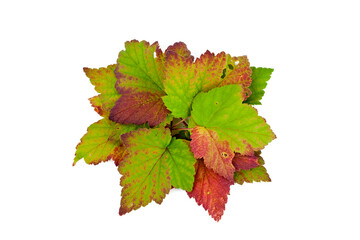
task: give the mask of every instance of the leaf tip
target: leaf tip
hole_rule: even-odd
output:
[[[119,215],[122,216],[126,214],[127,213],[129,212],[127,211],[121,206],[119,210]]]
[[[187,45],[183,42],[180,41],[175,43],[174,44],[169,46],[165,51],[165,55],[166,57],[171,54],[175,53],[181,57],[185,59],[189,60],[189,62],[193,62],[194,61],[194,57],[191,54],[190,50],[188,50]]]

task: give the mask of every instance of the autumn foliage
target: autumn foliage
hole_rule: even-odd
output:
[[[145,41],[133,40],[125,43],[125,50],[121,51],[116,64],[97,69],[84,68],[85,73],[99,94],[89,99],[96,112],[104,118],[90,126],[78,145],[73,165],[82,158],[88,165],[113,160],[122,176],[120,183],[122,187],[120,213],[122,215],[146,205],[153,201],[160,204],[172,188],[183,189],[218,222],[221,218],[224,212],[231,185],[264,181],[271,181],[259,152],[276,137],[270,127],[253,106],[259,104],[273,69],[251,67],[246,56],[233,57],[223,52],[216,54],[207,51],[195,60],[183,42],[177,42],[162,52],[157,42],[150,44]]]

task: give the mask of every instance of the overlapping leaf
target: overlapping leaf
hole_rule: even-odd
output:
[[[252,71],[247,56],[236,57],[232,57],[229,55],[227,55],[227,66],[225,74],[221,83],[219,86],[224,86],[233,84],[237,84],[241,85],[244,91],[243,90],[244,99],[246,99],[251,93],[249,86],[251,85],[252,81],[251,75]]]
[[[175,52],[169,52],[166,57],[165,69],[165,91],[167,95],[163,97],[164,102],[166,106],[172,113],[176,117],[187,118],[190,113],[190,108],[195,95],[202,91],[207,91],[219,85],[223,80],[221,77],[223,70],[226,66],[226,55],[222,52],[216,55],[208,51],[203,54],[193,64],[193,58],[186,58]]]
[[[263,159],[259,154],[261,154],[259,152],[255,154],[258,159],[258,162],[259,166],[249,169],[241,169],[235,172],[234,175],[234,181],[239,184],[243,184],[245,182],[249,183],[258,182],[270,182],[271,180],[267,171],[263,165],[265,164],[265,163]]]
[[[77,149],[75,154],[74,165],[83,158],[86,163],[91,164],[96,164],[107,161],[113,159],[117,165],[125,156],[126,151],[121,141],[120,136],[125,133],[136,129],[140,126],[132,125],[123,125],[115,123],[105,118],[89,126],[86,134],[81,138],[81,142],[78,144]]]
[[[247,104],[242,104],[243,96],[243,91],[241,85],[229,85],[220,88],[216,88],[206,93],[199,93],[194,100],[193,104],[192,117],[193,124],[197,125],[216,132],[220,140],[225,140],[229,142],[230,146],[233,150],[242,154],[246,155],[252,152],[263,148],[276,137],[274,134],[265,120],[258,115],[256,110]]]
[[[118,80],[116,87],[117,91],[122,95],[116,103],[112,110],[109,118],[114,121],[125,124],[131,123],[140,124],[148,122],[151,127],[160,124],[166,117],[169,112],[163,103],[161,97],[165,94],[163,90],[163,80],[164,76],[163,69],[163,61],[154,58],[154,54],[158,46],[157,42],[151,45],[146,41],[139,42],[134,40],[130,42],[126,42],[125,46],[126,50],[120,52],[115,73]]]
[[[190,198],[195,198],[196,202],[204,207],[204,209],[208,211],[210,216],[214,218],[218,222],[221,218],[225,209],[225,205],[227,202],[227,195],[229,195],[230,187],[233,183],[233,182],[217,174],[212,170],[206,167],[202,160],[197,160],[197,169],[193,189],[191,192],[187,192]]]
[[[121,95],[115,90],[115,84],[117,80],[114,71],[116,65],[110,65],[106,68],[93,69],[89,68],[84,68],[85,73],[95,87],[95,90],[100,94],[96,96],[89,99],[96,112],[98,112],[102,116],[109,116],[111,108],[112,108],[117,100]]]
[[[126,78],[126,82],[123,78],[121,84],[122,92],[128,92],[125,90],[129,90],[131,92],[137,92],[140,88],[140,90],[147,89],[152,92],[155,91],[162,92],[163,88],[163,80],[162,63],[157,61],[154,56],[155,51],[158,47],[158,43],[156,42],[151,45],[145,41],[140,42],[136,40],[134,40],[125,43],[125,50],[121,51],[118,58],[117,63],[118,63],[115,72],[118,75],[124,75]]]
[[[165,120],[168,113],[160,96],[160,95],[154,93],[148,92],[139,92],[132,94],[125,94],[116,102],[115,106],[111,112],[110,117],[111,121],[119,122],[124,124],[128,124],[132,123],[136,124],[140,124],[148,122],[151,127],[158,125],[161,122]]]
[[[189,116],[191,103],[195,95],[199,92],[199,88],[194,80],[194,66],[191,58],[185,58],[175,52],[170,51],[166,56],[166,61],[165,65],[166,73],[166,77],[164,83],[165,87],[165,91],[167,95],[162,98],[166,106],[171,112],[175,117],[180,117],[184,118]]]
[[[166,107],[173,113],[175,117],[179,117],[183,118],[188,117],[193,99],[200,92],[205,92],[219,86],[224,86],[234,84],[238,84],[242,86],[244,90],[243,95],[243,99],[246,99],[251,93],[249,87],[251,84],[251,71],[249,62],[246,56],[238,57],[232,57],[222,52],[216,55],[207,50],[206,52],[196,59],[195,63],[192,62],[192,59],[186,58],[175,52],[168,54],[166,63],[165,64],[165,91],[167,95],[163,97]]]
[[[233,166],[234,166],[236,171],[238,171],[242,169],[244,170],[248,170],[256,167],[259,166],[258,157],[253,154],[249,155],[243,155],[239,153],[235,153],[235,155],[233,159],[232,160]]]
[[[121,179],[121,185],[123,186],[120,213],[122,215],[146,205],[152,201],[154,201],[160,204],[170,190],[172,186],[186,190],[191,191],[193,184],[195,171],[194,166],[195,160],[186,143],[180,140],[171,137],[169,129],[159,128],[153,129],[142,129],[128,133],[122,136],[123,141],[129,154],[119,165],[119,172],[123,175]]]
[[[252,76],[251,74],[252,82],[249,88],[250,89],[252,93],[248,99],[247,98],[245,102],[252,105],[259,105],[261,104],[260,100],[261,100],[265,92],[264,91],[267,85],[267,81],[271,78],[271,75],[273,71],[273,69],[269,68],[259,68],[251,67],[252,71]]]
[[[224,69],[227,63],[226,59],[226,55],[223,51],[216,55],[207,50],[205,53],[200,56],[200,58],[196,59],[195,66],[195,77],[201,91],[205,92],[217,87],[225,80],[221,78]]]
[[[174,119],[173,115],[169,114],[168,114],[165,120],[158,125],[154,127],[156,127],[161,128],[170,127],[170,126]]]
[[[234,152],[230,147],[228,142],[219,140],[216,132],[205,128],[197,126],[192,131],[191,137],[191,141],[190,145],[193,153],[196,158],[203,158],[205,165],[209,168],[214,170],[218,174],[226,178],[231,181],[233,180],[233,175],[235,168],[232,163],[232,160],[234,156]]]
[[[176,188],[180,188],[184,190],[191,191],[193,186],[195,171],[194,165],[196,161],[193,155],[190,150],[188,144],[184,140],[172,138],[171,142],[167,149],[167,155],[168,155],[167,159],[168,165],[170,169],[171,185]]]

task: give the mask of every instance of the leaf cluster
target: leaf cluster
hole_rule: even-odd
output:
[[[125,50],[120,52],[116,64],[97,69],[84,68],[85,73],[99,94],[89,99],[96,112],[104,118],[90,126],[77,147],[73,164],[82,159],[88,164],[93,164],[113,160],[121,176],[122,195],[119,213],[122,215],[146,205],[153,201],[160,204],[172,188],[183,189],[218,222],[224,212],[231,185],[264,181],[271,181],[259,152],[276,137],[269,126],[252,105],[260,104],[268,81],[274,69],[250,67],[247,56],[234,57],[223,52],[216,54],[207,51],[199,57],[195,59],[184,43],[178,42],[170,46],[163,52],[157,42],[151,44],[145,41],[133,40],[125,43]]]

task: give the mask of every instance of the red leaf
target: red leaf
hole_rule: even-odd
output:
[[[188,192],[188,195],[191,199],[193,197],[198,204],[203,206],[205,210],[206,210],[210,213],[208,214],[218,222],[221,218],[225,209],[225,205],[227,202],[227,195],[229,195],[230,187],[233,183],[233,181],[230,181],[225,178],[220,176],[210,169],[206,167],[202,160],[198,160],[196,166],[197,170],[194,183],[193,190],[190,192]]]
[[[191,143],[190,143],[192,151],[194,154],[195,158],[204,158],[204,162],[207,167],[212,169],[218,174],[232,181],[235,169],[232,163],[232,160],[234,156],[234,153],[227,141],[222,141],[218,139],[218,136],[215,131],[209,130],[203,127],[198,126],[192,129],[191,136]]]
[[[147,92],[137,92],[139,93],[127,94],[121,96],[112,109],[110,114],[109,119],[115,122],[126,124],[134,123],[135,124],[142,124],[148,122],[150,127],[156,126],[162,122],[166,117],[169,112],[166,108],[161,98],[161,96],[155,93]]]
[[[136,85],[138,80],[136,77],[134,77],[118,72],[118,66],[117,66],[115,71],[115,75],[117,79],[115,86],[115,87],[119,94],[131,94],[140,91]]]
[[[188,49],[185,43],[181,42],[177,42],[167,48],[165,52],[165,56],[167,56],[173,52],[177,53],[180,56],[186,59],[190,58],[189,59],[193,62],[194,58],[191,54],[191,53]]]
[[[235,155],[232,161],[236,171],[239,171],[240,169],[247,170],[254,168],[258,166],[259,166],[258,157],[253,155],[253,156],[246,155],[242,155],[239,153],[235,153]]]

